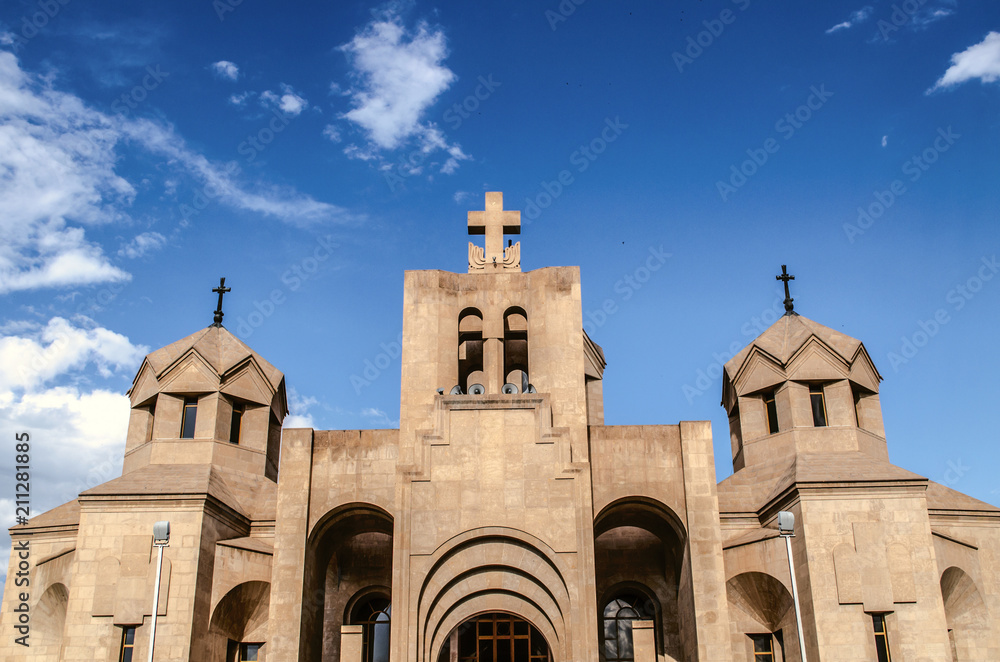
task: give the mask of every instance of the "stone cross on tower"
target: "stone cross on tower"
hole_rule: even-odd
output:
[[[791,298],[789,288],[788,282],[795,279],[794,275],[789,275],[786,269],[786,265],[782,265],[782,275],[776,276],[776,280],[783,281],[785,294],[784,306],[787,314],[793,313],[793,303],[794,299]]]
[[[216,326],[221,327],[224,314],[222,311],[223,298],[224,294],[230,292],[232,288],[225,287],[225,277],[221,277],[219,287],[213,289],[212,292],[219,294],[217,309],[214,314],[214,322],[212,326]]]
[[[468,234],[473,235],[485,235],[485,249],[469,242],[469,273],[505,270],[520,271],[520,242],[505,249],[503,245],[504,234],[520,234],[520,211],[503,211],[503,192],[487,192],[485,198],[485,211],[468,211]]]

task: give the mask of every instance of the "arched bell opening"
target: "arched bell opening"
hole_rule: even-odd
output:
[[[457,383],[463,393],[468,394],[471,386],[475,384],[486,384],[484,364],[483,319],[481,312],[475,308],[466,308],[460,313],[458,323],[458,378]]]
[[[529,360],[527,315],[521,307],[511,307],[504,313],[504,342],[503,346],[504,384],[511,384],[516,387],[518,393],[524,393],[528,391],[529,381]]]

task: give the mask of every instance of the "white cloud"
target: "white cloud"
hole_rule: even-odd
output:
[[[349,42],[339,46],[351,62],[356,83],[348,92],[353,108],[342,116],[362,128],[371,144],[371,149],[356,148],[345,152],[351,157],[369,160],[375,149],[394,150],[414,139],[424,153],[440,149],[447,151],[450,156],[440,170],[453,173],[459,161],[468,158],[458,145],[449,145],[435,124],[425,120],[425,113],[458,77],[443,62],[447,55],[445,35],[440,29],[433,29],[421,21],[414,30],[407,30],[397,12],[390,9],[368,24]]]
[[[952,65],[948,68],[944,74],[927,93],[943,88],[948,88],[973,79],[978,79],[985,83],[992,83],[1000,80],[1000,33],[990,31],[982,41],[961,52],[953,54],[951,58]]]
[[[289,412],[283,422],[283,428],[315,428],[315,423],[313,417],[308,410],[313,406],[318,404],[318,400],[310,396],[302,396],[292,387],[288,387],[287,392],[287,397],[289,408]]]
[[[324,127],[323,132],[323,136],[330,140],[331,142],[338,143],[342,141],[341,135],[339,130],[334,124],[329,124]]]
[[[453,196],[453,199],[456,204],[461,204],[469,200],[473,197],[471,192],[465,191],[456,191]]]
[[[826,34],[831,34],[838,31],[850,28],[865,21],[871,16],[873,9],[871,6],[865,6],[853,12],[846,21],[837,24],[826,30]]]
[[[229,103],[235,106],[240,107],[244,105],[248,99],[253,93],[246,91],[240,94],[232,94],[228,99]]]
[[[145,232],[137,236],[131,241],[120,248],[118,252],[119,256],[127,257],[133,259],[141,257],[147,253],[162,248],[167,242],[166,237],[159,233],[155,232]]]
[[[282,93],[280,95],[272,91],[268,90],[260,94],[259,99],[261,105],[267,108],[278,108],[284,113],[293,117],[297,116],[309,106],[308,101],[303,97],[295,92],[291,86],[285,84],[281,84]]]
[[[0,394],[21,391],[30,391],[63,375],[93,365],[101,376],[108,377],[114,372],[136,369],[149,348],[134,345],[125,336],[95,325],[83,316],[77,318],[77,324],[60,317],[51,318],[44,327],[24,325],[22,333],[0,337]]]
[[[13,398],[9,392],[0,394],[0,430],[15,432],[29,432],[32,482],[36,488],[32,492],[31,515],[40,514],[73,499],[82,491],[120,476],[129,414],[129,399],[122,394],[102,389],[82,392],[72,387],[56,387]],[[14,524],[14,505],[9,499],[0,499],[0,587],[5,579],[11,546],[7,529]],[[13,452],[0,455],[0,473],[8,478],[14,475]]]
[[[213,63],[210,65],[213,72],[220,78],[232,81],[236,81],[239,75],[239,69],[237,65],[229,61],[222,60]]]
[[[887,135],[883,135],[882,139],[881,140],[881,145],[882,147],[886,147],[887,145]]]
[[[0,186],[0,293],[48,287],[59,287],[128,280],[130,275],[110,263],[99,246],[87,240],[83,228],[69,224],[95,225],[125,218],[120,208],[131,203],[136,193],[131,185],[115,173],[115,149],[120,137],[110,117],[86,107],[77,97],[53,90],[47,82],[23,73],[13,53],[0,52],[0,171],[5,173]]]
[[[224,204],[298,224],[350,218],[343,208],[315,200],[292,189],[253,182],[245,185],[238,182],[239,169],[234,161],[231,168],[216,164],[186,146],[185,141],[170,126],[145,119],[106,114],[86,106],[79,97],[54,89],[51,76],[46,78],[23,71],[13,53],[0,51],[0,182],[0,294],[26,290],[127,281],[132,276],[111,262],[101,247],[87,238],[84,227],[130,220],[127,211],[136,197],[136,189],[115,171],[121,150],[130,145],[167,157],[166,164],[194,177],[199,184],[218,193],[217,199]]]

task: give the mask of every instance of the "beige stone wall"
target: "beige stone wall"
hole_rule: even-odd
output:
[[[915,660],[949,660],[951,655],[925,498],[920,488],[882,489],[880,494],[858,490],[844,495],[835,490],[821,490],[801,495],[796,514],[803,533],[794,540],[808,647],[809,657],[837,662],[875,658],[874,637],[870,612],[888,612],[887,621],[894,659]],[[895,556],[895,544],[908,551],[908,559]]]

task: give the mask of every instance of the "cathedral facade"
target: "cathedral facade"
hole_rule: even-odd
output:
[[[717,484],[710,423],[607,427],[603,414],[604,353],[583,329],[579,269],[565,266],[521,272],[519,243],[504,245],[504,234],[519,234],[519,213],[503,210],[502,194],[487,192],[485,211],[468,213],[469,234],[484,235],[484,246],[470,243],[468,274],[434,270],[405,272],[399,429],[335,431],[281,428],[287,409],[284,375],[222,326],[221,299],[216,323],[145,357],[128,394],[132,404],[122,475],[10,530],[14,545],[31,546],[30,595],[24,599],[15,585],[17,553],[13,553],[0,618],[0,659],[126,662],[147,658],[155,621],[155,660],[389,662],[795,662],[814,661],[1000,661],[1000,510],[889,463],[879,400],[881,376],[859,341],[789,311],[724,366],[722,401],[729,419],[734,474]],[[18,645],[21,602],[29,605],[30,647]],[[790,549],[776,526],[781,511],[796,518]],[[170,521],[169,546],[154,547],[153,524]]]

